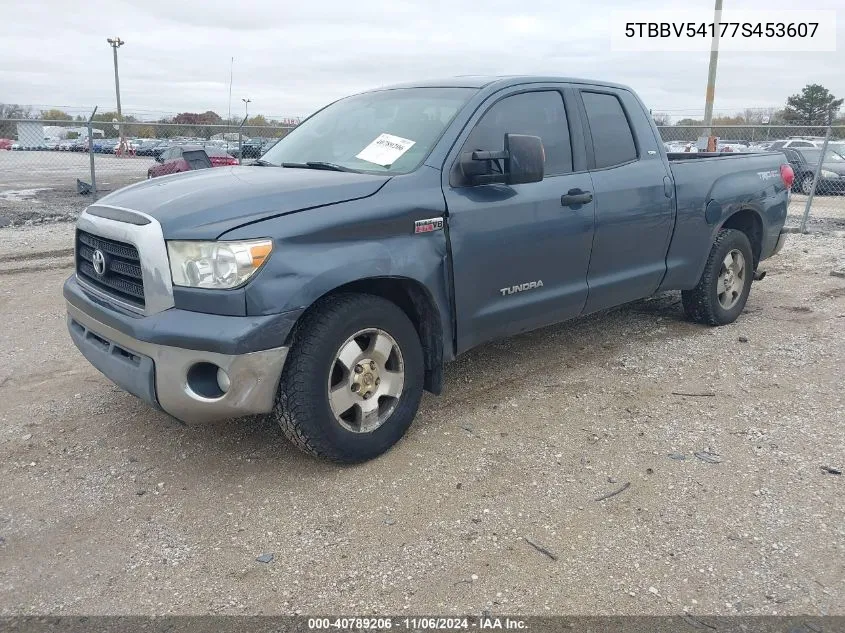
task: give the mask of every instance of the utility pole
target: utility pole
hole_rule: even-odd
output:
[[[122,144],[124,136],[122,121],[119,81],[118,64],[118,58],[117,49],[125,43],[125,42],[118,37],[108,38],[107,41],[113,49],[114,68],[115,80],[117,115],[119,123],[119,135]]]
[[[242,100],[245,104],[245,114],[247,118],[248,116],[248,104],[252,101],[248,98],[242,98]]]
[[[233,66],[234,58],[232,55],[230,62],[230,74],[229,93],[228,116],[227,121],[227,125],[231,125],[231,108],[232,94],[233,72]]]
[[[718,60],[718,53],[722,4],[722,0],[715,0],[714,30],[711,47],[708,76],[708,81],[706,90],[705,113],[704,118],[705,132],[708,139],[712,136],[712,123],[713,105],[715,93],[715,84]]]

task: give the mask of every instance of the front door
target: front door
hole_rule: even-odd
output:
[[[529,330],[576,316],[581,312],[587,297],[587,273],[593,236],[594,206],[590,199],[592,186],[588,171],[574,171],[569,117],[560,89],[541,89],[493,95],[470,123],[471,130],[453,164],[448,183],[444,186],[453,263],[457,328],[457,349],[459,353],[490,339]],[[546,156],[545,177],[541,182],[517,185],[491,184],[472,186],[462,181],[461,170],[455,168],[462,155],[477,150],[502,151],[505,133],[535,135],[542,139]],[[581,125],[575,113],[575,125]]]

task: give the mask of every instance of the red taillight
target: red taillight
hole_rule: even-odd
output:
[[[209,157],[213,167],[214,166],[230,166],[239,164],[236,158],[230,156],[222,157],[218,157]]]
[[[780,167],[780,174],[783,181],[787,189],[791,189],[794,182],[795,175],[791,165],[787,164],[782,164]]]

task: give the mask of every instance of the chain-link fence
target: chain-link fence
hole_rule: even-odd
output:
[[[125,122],[121,124],[93,120],[88,121],[56,121],[25,119],[0,119],[0,225],[73,218],[95,197],[139,181],[192,168],[189,152],[201,149],[213,167],[259,158],[266,149],[289,132],[292,126],[260,126],[193,123]],[[727,152],[779,151],[792,166],[796,176],[787,222],[790,226],[845,230],[845,126],[815,127],[768,125],[716,126],[711,130],[718,139],[717,150]],[[707,131],[703,126],[672,125],[659,127],[667,152],[693,152],[706,145],[702,140]]]
[[[796,173],[788,212],[787,225],[801,229],[845,229],[845,126],[834,126],[733,125],[712,127],[712,134],[718,138],[717,152],[751,152],[780,151]],[[707,130],[704,126],[675,125],[658,127],[668,152],[694,152],[705,146]]]
[[[30,119],[0,119],[0,226],[37,223],[60,219],[73,219],[94,198],[141,180],[190,169],[197,164],[189,159],[201,149],[211,167],[234,164],[260,157],[264,151],[290,131],[292,126],[221,125],[198,122],[193,124],[148,122],[59,121]]]

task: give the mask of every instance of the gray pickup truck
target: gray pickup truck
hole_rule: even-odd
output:
[[[416,414],[423,390],[441,393],[444,363],[479,344],[633,301],[666,290],[681,290],[685,312],[695,321],[716,326],[736,320],[745,305],[759,262],[781,249],[792,171],[781,154],[667,155],[648,111],[632,90],[621,85],[553,77],[469,78],[388,87],[341,99],[312,115],[251,165],[201,170],[154,179],[119,190],[90,205],[77,221],[75,274],[64,283],[70,336],[86,358],[118,386],[188,423],[262,413],[274,417],[292,443],[311,454],[342,462],[364,461],[383,453],[403,436]]]

